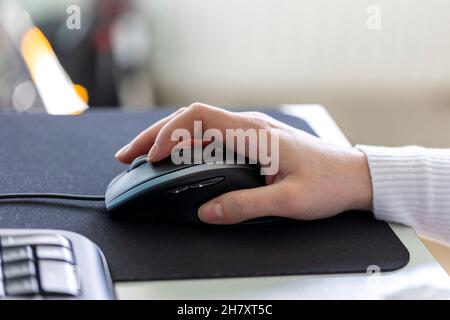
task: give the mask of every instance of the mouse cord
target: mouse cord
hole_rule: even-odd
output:
[[[44,193],[19,193],[17,194],[0,194],[0,200],[11,199],[62,199],[67,200],[88,201],[105,201],[105,196],[83,195],[64,194]]]

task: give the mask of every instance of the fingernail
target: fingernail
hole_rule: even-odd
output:
[[[115,155],[116,158],[123,156],[128,150],[130,146],[130,144],[128,144],[126,145],[119,150]]]
[[[149,161],[152,160],[152,159],[158,150],[158,147],[155,143],[150,150],[149,154],[148,155],[148,159]]]
[[[199,208],[199,212],[198,213],[199,217],[203,222],[210,223],[219,223],[223,221],[224,217],[222,206],[218,203],[207,203]]]

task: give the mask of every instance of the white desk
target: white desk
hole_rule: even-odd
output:
[[[411,256],[409,264],[399,271],[371,276],[364,274],[336,275],[286,276],[224,279],[129,282],[117,283],[115,287],[120,299],[362,299],[411,298],[416,299],[427,298],[450,299],[450,279],[445,272],[428,251],[413,230],[407,227],[391,224],[394,231],[408,249]],[[324,108],[318,105],[286,105],[281,108],[284,113],[304,118],[322,138],[330,142],[349,146],[349,142]]]

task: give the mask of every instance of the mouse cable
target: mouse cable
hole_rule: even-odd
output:
[[[60,199],[67,200],[88,201],[105,201],[105,196],[83,195],[66,194],[46,193],[18,193],[16,194],[0,194],[0,200],[11,199]]]

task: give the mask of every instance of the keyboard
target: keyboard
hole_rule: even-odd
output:
[[[114,288],[106,261],[101,251],[93,242],[78,234],[64,231],[46,230],[0,230],[0,299],[115,299]]]

